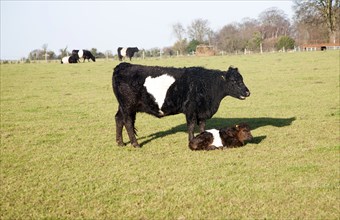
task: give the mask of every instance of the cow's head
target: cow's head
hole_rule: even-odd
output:
[[[140,52],[138,51],[140,50],[136,47],[134,47],[132,48],[134,53]]]
[[[229,67],[229,68],[226,73],[225,76],[227,95],[229,95],[235,98],[237,98],[243,100],[247,97],[250,96],[250,92],[246,86],[243,81],[243,77],[241,75],[238,70],[238,68]]]

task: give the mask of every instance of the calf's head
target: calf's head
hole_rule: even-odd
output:
[[[245,145],[245,141],[248,141],[252,139],[253,137],[250,131],[250,126],[245,123],[240,123],[242,124],[235,125],[231,127],[225,128],[220,130],[220,133],[223,144],[223,146],[231,148],[236,147],[244,146]]]
[[[247,97],[250,96],[250,92],[248,88],[246,86],[243,81],[243,77],[241,75],[238,70],[238,68],[229,67],[228,71],[227,71],[225,76],[226,86],[226,91],[227,95],[229,95],[235,98],[237,98],[243,100]]]
[[[235,129],[237,136],[238,140],[244,145],[244,142],[247,141],[251,140],[253,137],[250,131],[250,129],[249,125],[245,123],[240,123],[242,124],[235,125],[233,128],[234,131]]]

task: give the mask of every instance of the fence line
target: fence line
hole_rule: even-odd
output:
[[[278,51],[277,50],[267,51],[263,51],[262,53],[259,51],[243,50],[245,51],[235,51],[234,53],[230,53],[223,51],[219,51],[221,52],[214,54],[216,55],[206,56],[202,55],[198,56],[193,52],[190,54],[184,55],[180,55],[178,51],[177,50],[176,55],[172,56],[168,55],[164,55],[164,52],[160,51],[159,55],[157,56],[146,56],[144,52],[144,50],[141,56],[136,56],[132,58],[137,60],[152,59],[156,60],[161,59],[183,58],[194,57],[201,57],[224,56],[237,56],[257,54],[267,54],[278,53],[305,52],[323,51],[332,50],[340,50],[340,46],[326,46],[328,47],[322,49],[315,47],[309,47],[305,49],[306,48],[297,47],[292,50],[287,50],[283,49]],[[60,63],[60,59],[52,59],[54,60],[45,59],[37,60],[21,59],[19,60],[0,60],[0,64],[5,64],[40,63]],[[118,61],[117,55],[112,58],[100,58],[96,59],[96,61],[103,62],[107,62]]]

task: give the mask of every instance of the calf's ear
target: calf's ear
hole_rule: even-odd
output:
[[[228,129],[227,133],[226,131],[227,136],[231,137],[235,137],[236,133],[237,132],[230,130],[232,129]]]
[[[228,70],[231,70],[229,71],[234,70],[238,71],[238,68],[231,65],[232,66],[229,66]]]

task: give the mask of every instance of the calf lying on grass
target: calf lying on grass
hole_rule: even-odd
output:
[[[221,148],[231,148],[243,146],[246,143],[244,142],[253,139],[250,129],[249,125],[242,123],[229,128],[224,128],[219,130],[215,129],[208,130],[201,133],[192,139],[189,143],[189,148],[192,150],[213,150]]]

